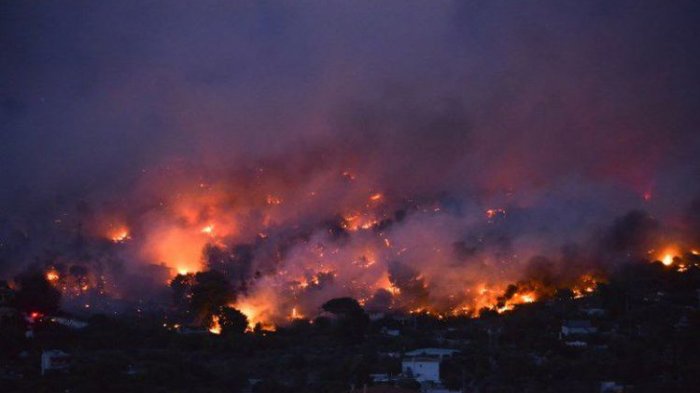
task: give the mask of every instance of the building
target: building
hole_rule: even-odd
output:
[[[58,350],[48,350],[42,352],[41,359],[41,376],[45,375],[50,372],[64,372],[68,370],[70,366],[71,359],[70,355],[62,351]]]
[[[435,383],[440,383],[440,358],[433,356],[413,356],[404,358],[402,362],[402,372],[405,376],[413,378],[420,383],[428,382]]]
[[[588,335],[593,334],[597,332],[597,328],[592,325],[590,321],[586,320],[573,320],[569,321],[565,321],[562,325],[561,330],[561,336],[564,337],[572,335]]]
[[[424,357],[436,357],[441,360],[446,357],[450,357],[457,353],[461,351],[455,349],[441,348],[422,348],[411,351],[405,353],[406,356],[411,357],[423,356]]]

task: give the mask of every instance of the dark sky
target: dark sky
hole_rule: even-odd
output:
[[[652,191],[670,198],[697,192],[700,139],[698,130],[700,7],[696,1],[386,1],[306,1],[300,2],[190,1],[2,1],[0,10],[0,198],[6,208],[21,198],[58,194],[106,192],[139,177],[143,170],[177,159],[210,167],[233,167],[262,158],[292,156],[313,149],[362,151],[383,178],[415,184],[438,172],[429,184],[447,189],[466,184],[480,192],[514,188],[535,188],[570,182],[619,187],[636,192]]]

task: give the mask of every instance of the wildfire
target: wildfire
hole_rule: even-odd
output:
[[[674,263],[674,259],[680,255],[677,247],[673,246],[669,246],[662,251],[657,257],[661,262],[664,266],[670,266]]]
[[[248,323],[248,330],[251,331],[259,324],[266,330],[274,330],[274,326],[268,314],[268,309],[269,305],[262,300],[254,302],[250,299],[245,299],[229,306],[237,309],[247,317]]]
[[[130,239],[130,234],[128,228],[121,226],[123,227],[118,227],[112,230],[108,235],[109,238],[112,242],[117,243],[121,243],[126,241]]]
[[[214,230],[214,225],[211,224],[206,226],[201,229],[201,232],[210,235],[212,235]]]
[[[220,324],[219,317],[218,315],[213,315],[212,318],[212,322],[209,328],[209,332],[217,335],[221,334],[222,329]]]
[[[375,193],[369,197],[370,201],[376,202],[382,200],[383,196],[383,194],[381,193]]]
[[[520,299],[524,303],[532,303],[536,301],[536,296],[532,293],[526,293],[528,294],[524,294],[518,295]]]
[[[300,313],[299,313],[296,307],[293,307],[290,315],[290,319],[293,320],[298,319],[302,319],[305,317]]]
[[[45,276],[48,281],[52,283],[53,283],[57,282],[60,278],[60,277],[59,273],[55,270],[52,269],[47,272]]]
[[[485,212],[486,217],[490,223],[491,222],[498,217],[505,217],[506,215],[506,210],[502,208],[490,208],[492,209],[487,209]]]

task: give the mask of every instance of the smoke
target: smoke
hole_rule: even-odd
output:
[[[598,275],[624,261],[649,258],[668,244],[692,247],[698,245],[698,113],[698,6],[696,2],[620,1],[595,2],[325,3],[122,2],[110,4],[4,2],[0,7],[0,75],[0,148],[0,276],[11,277],[28,268],[55,269],[82,304],[87,292],[128,300],[153,299],[174,274],[213,269],[225,273],[237,293],[237,302],[261,319],[283,320],[291,308],[310,315],[331,297],[352,296],[377,309],[474,309],[506,291],[504,302],[517,295],[506,283],[530,289],[571,284],[583,275]]]

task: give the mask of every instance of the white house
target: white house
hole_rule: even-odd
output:
[[[406,357],[402,362],[402,373],[406,376],[414,378],[417,381],[421,383],[425,382],[440,383],[440,358],[435,357],[415,356],[413,357]]]

